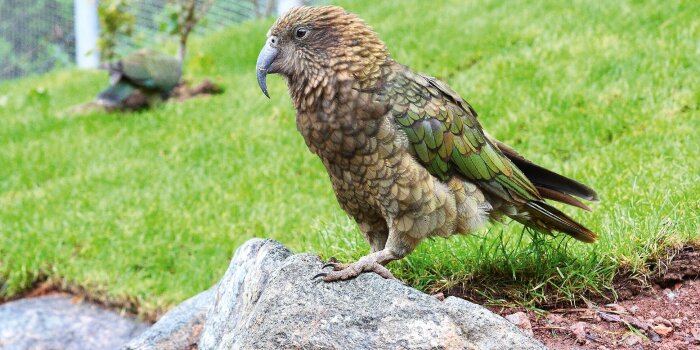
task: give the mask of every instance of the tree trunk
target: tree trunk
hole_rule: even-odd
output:
[[[187,50],[187,42],[189,33],[180,36],[180,44],[178,50],[177,56],[180,62],[183,66],[184,68],[184,61],[186,56]]]
[[[276,7],[276,1],[274,0],[268,0],[266,6],[265,13],[265,17],[268,17],[272,15],[274,10]]]
[[[180,62],[184,67],[184,62],[186,55],[186,49],[188,37],[190,33],[196,24],[198,19],[196,15],[196,0],[189,0],[186,9],[186,13],[184,17],[180,22],[180,45],[178,51],[178,58]]]
[[[262,17],[262,13],[260,8],[260,4],[258,0],[251,0],[252,5],[253,5],[255,16],[256,18],[260,18]]]

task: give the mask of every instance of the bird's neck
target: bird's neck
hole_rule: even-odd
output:
[[[393,65],[393,61],[385,51],[377,51],[360,60],[344,59],[332,59],[325,64],[308,70],[305,74],[294,77],[288,77],[288,88],[297,112],[315,112],[327,109],[329,105],[333,105],[340,100],[344,100],[353,94],[352,90],[367,91],[377,91],[382,84],[387,66]]]
[[[382,86],[385,79],[385,75],[389,69],[389,63],[367,71],[372,73],[363,76],[353,75],[348,70],[336,71],[318,78],[310,78],[303,81],[290,79],[289,86],[297,113],[297,126],[311,150],[325,159],[324,153],[332,154],[337,153],[352,155],[354,151],[346,149],[346,138],[352,138],[363,130],[375,130],[385,117],[388,110],[386,104],[381,101]]]

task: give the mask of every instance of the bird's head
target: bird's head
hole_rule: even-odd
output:
[[[354,79],[364,83],[378,78],[380,65],[389,57],[384,44],[367,24],[357,16],[335,6],[322,6],[318,7],[298,7],[292,9],[277,20],[267,34],[267,40],[257,59],[257,79],[262,92],[269,97],[266,84],[267,73],[277,73],[286,77],[292,89],[292,83],[308,93],[316,87],[328,84],[331,79],[341,80]]]

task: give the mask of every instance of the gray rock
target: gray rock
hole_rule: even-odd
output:
[[[161,317],[159,321],[146,331],[121,348],[124,350],[149,350],[154,349],[187,350],[195,348],[196,344],[199,339],[207,311],[213,302],[216,290],[216,285],[214,287],[191,298],[182,303]]]
[[[239,248],[225,276],[220,283],[215,303],[208,314],[199,345],[200,350],[227,349],[501,349],[546,349],[543,345],[519,331],[513,324],[482,307],[454,297],[447,298],[444,302],[395,281],[386,280],[373,273],[364,274],[353,280],[331,283],[310,279],[318,272],[323,263],[316,257],[302,254],[289,257],[289,251],[277,242],[254,240]]]
[[[255,304],[246,300],[257,300],[256,291],[262,291],[267,282],[269,273],[276,270],[279,264],[292,254],[279,243],[271,240],[251,239],[238,248],[224,277],[212,288],[189,299],[167,313],[147,331],[124,346],[122,350],[147,350],[154,349],[187,350],[194,348],[197,342],[205,344],[212,334],[226,334],[231,333],[241,315],[247,314],[245,307]],[[207,320],[208,337],[201,335],[205,320]],[[222,284],[226,284],[222,289],[217,287]]]
[[[116,313],[88,303],[73,303],[70,296],[62,295],[51,295],[37,298],[24,299],[0,305],[0,349],[6,350],[75,349],[115,349],[122,345],[145,330],[147,326],[136,321],[122,317]]]
[[[290,251],[279,243],[273,240],[251,239],[237,249],[227,271],[220,281],[214,303],[209,310],[199,345],[199,349],[211,349],[217,347],[223,337],[233,337],[241,332],[240,326],[245,323],[240,321],[247,319],[256,305],[261,293],[266,290],[271,274],[277,271],[284,261],[291,255]]]

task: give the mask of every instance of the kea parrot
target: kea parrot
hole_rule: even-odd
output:
[[[374,272],[386,278],[394,278],[385,264],[407,256],[423,240],[430,237],[472,233],[491,221],[507,216],[531,228],[545,233],[562,232],[584,242],[596,242],[596,234],[545,201],[551,200],[590,210],[580,199],[598,201],[597,193],[587,186],[535,164],[484,131],[472,106],[445,83],[433,77],[417,73],[393,59],[377,35],[363,20],[337,6],[297,7],[278,18],[267,34],[267,40],[257,59],[257,79],[262,92],[268,96],[266,74],[275,73],[285,77],[296,112],[296,124],[309,149],[320,158],[328,173],[340,206],[356,221],[372,251],[355,262],[344,264],[333,262],[325,265],[319,275],[327,282],[353,278],[364,272]]]
[[[118,61],[108,63],[104,66],[110,73],[110,86],[98,94],[97,101],[109,108],[127,108],[136,109],[150,104],[154,101],[167,99],[181,78],[181,62],[173,56],[150,49],[142,49],[132,53]]]

